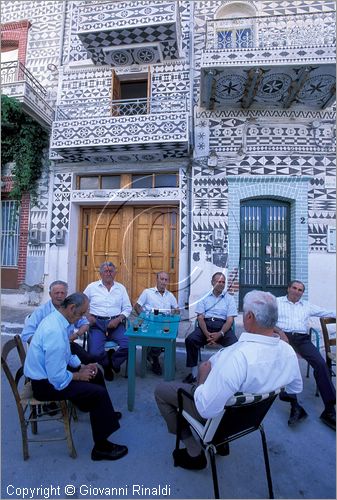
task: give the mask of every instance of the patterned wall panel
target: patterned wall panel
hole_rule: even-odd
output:
[[[2,2],[1,22],[6,22],[27,19],[32,23],[29,32],[26,62],[27,68],[48,91],[49,104],[53,105],[56,97],[56,90],[58,83],[58,74],[57,69],[59,65],[59,58],[61,42],[60,37],[62,31],[63,19],[63,6],[66,2],[51,2],[47,0],[35,1],[25,1],[13,0]]]
[[[52,245],[55,244],[55,237],[57,230],[68,230],[69,224],[69,215],[72,179],[72,175],[68,173],[57,173],[54,178],[54,184],[53,201],[51,219],[51,229],[50,240]]]

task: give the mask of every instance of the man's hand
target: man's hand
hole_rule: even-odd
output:
[[[221,331],[218,332],[210,333],[209,332],[208,338],[207,336],[208,340],[207,344],[209,345],[213,345],[216,344],[220,340],[222,336]]]
[[[200,364],[198,369],[197,384],[198,385],[203,384],[207,378],[211,370],[212,366],[210,362],[209,361],[205,361]]]
[[[96,322],[96,317],[93,315],[89,313],[87,316],[88,322],[89,320],[89,325],[91,326],[95,324]]]
[[[80,337],[84,335],[84,333],[86,333],[89,329],[89,325],[82,325],[77,331],[77,333],[76,331],[78,337]]]
[[[283,330],[278,327],[275,326],[273,331],[279,335],[281,339],[282,340],[288,343],[289,343],[288,337],[287,336],[284,332]]]
[[[122,321],[123,321],[122,316],[119,316],[115,318],[110,320],[107,326],[108,329],[113,329],[117,328]]]
[[[80,371],[73,373],[73,380],[78,381],[89,381],[93,379],[96,375],[98,370],[97,365],[93,363],[91,363],[87,365],[81,365]]]

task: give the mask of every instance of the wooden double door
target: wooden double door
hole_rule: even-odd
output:
[[[105,261],[111,261],[117,266],[117,273],[116,280],[124,284],[128,291],[133,306],[143,289],[155,285],[157,272],[164,270],[170,275],[170,283],[168,287],[177,297],[178,283],[178,206],[125,206],[113,208],[97,207],[83,208],[81,229],[78,289],[83,291],[88,283],[99,279],[99,265]]]

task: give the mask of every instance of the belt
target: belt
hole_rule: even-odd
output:
[[[213,321],[211,322],[220,321],[225,322],[226,320],[222,318],[210,317],[212,318],[205,318],[205,321]]]
[[[109,320],[114,319],[120,316],[121,315],[110,316],[108,317],[98,316],[94,314],[90,314],[93,316],[97,319],[102,320]]]

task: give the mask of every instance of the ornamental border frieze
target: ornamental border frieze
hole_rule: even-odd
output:
[[[147,189],[117,190],[74,190],[71,194],[71,201],[79,201],[90,200],[111,202],[112,201],[126,201],[145,200],[150,201],[154,199],[162,199],[166,201],[171,200],[180,200],[186,198],[186,191],[177,188],[173,189],[159,188],[151,188]]]
[[[229,62],[233,66],[245,63],[249,66],[252,64],[259,64],[274,63],[279,65],[280,61],[284,61],[284,63],[297,63],[304,64],[304,62],[311,63],[318,63],[321,65],[323,62],[333,64],[335,63],[335,45],[326,45],[323,47],[314,47],[310,46],[296,47],[278,47],[250,48],[248,53],[246,49],[235,48],[235,50],[223,49],[206,49],[203,53],[201,59],[201,67],[204,68],[218,66],[216,67],[227,66]]]
[[[120,6],[110,5],[105,3],[101,5],[89,6],[78,6],[78,32],[88,32],[103,29],[107,29],[124,27],[154,24],[165,23],[175,21],[176,13],[175,2],[169,2],[157,6],[148,4],[142,5],[138,2],[128,5],[122,10]]]

